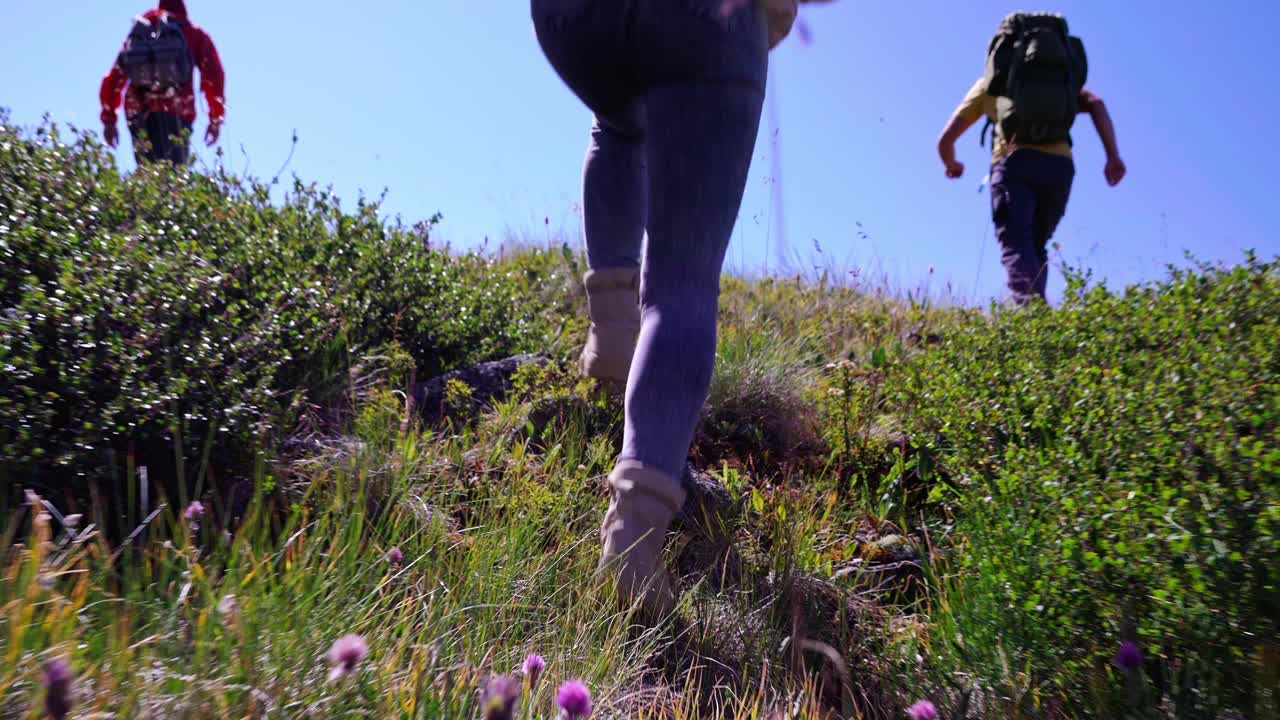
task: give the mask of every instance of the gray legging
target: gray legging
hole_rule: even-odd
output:
[[[623,459],[637,461],[676,477],[682,472],[691,439],[709,388],[715,357],[720,271],[740,206],[758,130],[767,74],[768,50],[765,18],[757,3],[724,15],[721,0],[531,0],[538,41],[557,72],[595,114],[584,174],[585,231],[589,264],[595,270],[638,266],[646,229],[641,279],[642,326],[627,385]]]

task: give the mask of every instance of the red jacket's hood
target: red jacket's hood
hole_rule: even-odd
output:
[[[160,0],[158,10],[168,13],[182,20],[188,20],[187,11],[184,0]]]

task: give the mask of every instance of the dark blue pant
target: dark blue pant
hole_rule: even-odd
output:
[[[186,165],[189,160],[189,138],[192,128],[192,124],[171,113],[159,112],[144,112],[129,118],[128,122],[133,142],[136,162],[140,165],[146,162],[169,162],[177,166]]]
[[[595,115],[584,172],[584,213],[588,259],[592,270],[641,266],[641,330],[627,386],[623,460],[636,461],[676,477],[683,471],[689,445],[708,391],[714,365],[720,272],[743,194],[757,134],[766,83],[768,56],[766,21],[758,3],[725,15],[720,0],[531,0],[538,41],[557,72]]]
[[[997,238],[1002,246],[1002,261],[1008,276],[1008,286],[1016,303],[1025,305],[1038,297],[1044,299],[1049,268],[1048,244],[1066,211],[1074,176],[1074,164],[1070,158],[1024,149],[1016,151],[993,165],[991,183],[993,217]]]

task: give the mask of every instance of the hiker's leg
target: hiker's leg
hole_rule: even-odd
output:
[[[589,267],[596,270],[639,267],[647,204],[644,174],[644,113],[641,85],[629,77],[622,51],[627,34],[625,13],[615,4],[582,0],[531,0],[536,35],[546,57],[567,85],[595,114],[583,172],[583,210]]]
[[[583,208],[589,271],[583,279],[591,322],[580,360],[580,369],[584,376],[626,383],[640,327],[640,313],[638,304],[640,252],[643,240],[647,207],[647,186],[644,166],[643,107],[637,99],[608,118],[597,117],[592,129],[584,170]]]
[[[648,242],[644,250],[643,329],[628,381],[623,455],[609,477],[613,495],[601,531],[601,566],[615,574],[623,599],[643,599],[646,609],[660,614],[671,608],[674,597],[660,558],[667,530],[685,495],[679,481],[694,426],[705,397],[714,359],[719,270],[741,199],[759,120],[767,61],[767,36],[763,14],[754,3],[725,18],[721,0],[650,0],[644,3],[619,3],[584,0],[533,0],[535,24],[543,49],[569,85],[602,118],[638,98],[643,103],[648,182]]]
[[[1051,271],[1047,243],[1038,241],[1036,245],[1038,270],[1036,274],[1033,286],[1033,290],[1036,295],[1042,299],[1047,299],[1047,285],[1048,277]]]
[[[666,534],[686,495],[681,482],[690,442],[706,398],[715,360],[718,299],[721,266],[741,201],[757,131],[763,90],[740,84],[662,86],[647,95],[650,198],[648,233],[641,286],[642,326],[627,386],[623,451],[609,479],[614,494],[602,528],[602,567],[615,568],[620,592],[628,601],[641,597],[647,611],[664,616],[674,607],[674,592],[661,558]]]
[[[640,324],[638,301],[640,253],[643,240],[647,202],[644,174],[643,109],[638,83],[628,82],[623,53],[627,14],[620,5],[582,0],[532,0],[531,7],[538,39],[548,59],[566,83],[595,113],[583,174],[583,210],[589,271],[583,279],[591,322],[579,362],[583,375],[623,383],[628,376]]]
[[[128,123],[136,164],[140,166],[146,163],[154,161],[155,147],[151,140],[150,119],[151,113],[142,113],[128,117]]]
[[[1048,246],[1067,209],[1074,178],[1074,162],[1068,158],[1046,154],[1037,159],[1038,167],[1036,212],[1034,222],[1034,232],[1042,270],[1037,277],[1037,291],[1041,297],[1045,296],[1049,269]]]
[[[683,473],[693,433],[706,399],[714,365],[721,267],[742,199],[758,129],[768,69],[768,21],[758,3],[746,3],[726,18],[722,0],[652,0],[635,5],[634,43],[641,59],[635,70],[651,89],[645,94],[647,167],[649,187],[648,231],[641,282],[642,329],[628,382],[622,460],[641,463],[676,479]]]
[[[1043,284],[1037,285],[1037,278],[1042,275],[1042,253],[1037,246],[1034,226],[1036,194],[1026,175],[1028,151],[1023,150],[996,162],[991,173],[992,215],[997,239],[1001,245],[1002,261],[1007,273],[1007,282],[1015,303],[1025,305],[1040,295]]]
[[[608,118],[597,117],[592,127],[583,176],[583,205],[586,247],[589,267],[593,270],[639,268],[648,202],[643,133],[643,105],[636,100],[627,108]]]
[[[154,112],[150,113],[149,130],[153,139],[153,160],[169,162],[177,167],[187,164],[189,157],[189,137],[191,125],[172,113]]]
[[[177,166],[184,166],[189,164],[191,159],[190,154],[193,124],[177,118],[177,132],[174,137],[175,144],[171,156],[171,161]]]
[[[642,328],[628,385],[622,458],[661,470],[674,478],[682,474],[693,433],[707,395],[714,364],[721,267],[739,209],[759,123],[763,94],[760,88],[735,84],[712,85],[688,84],[657,88],[647,96],[650,194],[649,226],[641,290]]]
[[[176,129],[176,119],[171,113],[157,112],[148,112],[147,117],[147,130],[150,141],[149,159],[153,162],[172,162],[174,151],[174,133]]]

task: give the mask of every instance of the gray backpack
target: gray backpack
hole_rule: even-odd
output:
[[[137,19],[118,61],[133,86],[152,92],[177,91],[191,83],[194,66],[192,55],[183,30],[183,23],[169,14],[162,14],[153,22],[141,17]]]
[[[988,94],[996,98],[996,130],[1004,141],[1017,144],[1043,144],[1070,141],[1070,133],[1079,110],[1079,95],[1087,80],[1088,64],[1083,42],[1070,34],[1067,22],[1061,15],[1015,13],[1006,18],[992,41],[988,52],[986,75]]]

